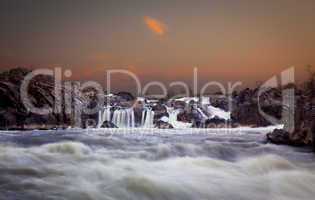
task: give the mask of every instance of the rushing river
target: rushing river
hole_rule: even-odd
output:
[[[288,200],[292,199],[303,200],[313,200],[315,196],[315,157],[309,150],[269,144],[265,143],[265,133],[269,130],[259,129],[231,131],[207,130],[202,131],[180,130],[101,130],[91,130],[42,131],[22,132],[0,132],[0,200],[39,200],[52,199],[61,200],[65,199],[82,200],[102,199],[111,200],[234,200]]]

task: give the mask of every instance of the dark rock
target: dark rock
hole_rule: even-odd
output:
[[[129,108],[133,107],[136,102],[136,100],[135,98],[131,93],[127,92],[120,92],[116,94],[114,98],[111,99],[111,104],[118,107]]]
[[[282,144],[289,145],[290,143],[290,134],[286,131],[282,129],[276,129],[272,132],[267,134],[267,140],[272,143],[277,144]]]
[[[101,128],[118,128],[116,125],[109,121],[104,121],[102,125],[101,124]]]
[[[161,104],[158,104],[154,106],[153,105],[152,109],[154,112],[154,118],[156,119],[160,119],[164,116],[168,117],[169,115],[165,106]]]
[[[10,82],[16,85],[20,85],[25,76],[31,71],[27,69],[18,67],[4,72],[0,74],[0,80]]]
[[[167,122],[161,121],[157,121],[155,125],[156,128],[163,129],[173,129],[174,127],[170,124]]]
[[[314,153],[315,151],[315,119],[314,121],[313,119],[311,132],[312,136],[312,146]]]
[[[204,127],[203,118],[199,111],[195,109],[191,109],[191,114],[193,119],[192,122],[193,123],[192,126],[194,128],[200,128]]]
[[[173,105],[174,109],[184,109],[186,107],[186,103],[183,101],[175,101],[177,100],[174,101],[172,107]]]
[[[278,89],[271,89],[266,91],[259,96],[259,105],[258,100],[259,88],[252,90],[248,88],[247,89],[240,91],[238,95],[234,94],[232,109],[231,115],[232,121],[246,126],[266,126],[273,125],[260,114],[259,106],[263,112],[273,117],[273,118],[280,119],[282,114],[282,105],[278,103],[282,101],[281,96],[281,91]]]
[[[135,124],[136,126],[140,126],[141,124],[142,117],[143,111],[143,107],[137,106],[139,107],[134,107]]]
[[[227,124],[226,120],[216,117],[214,117],[214,118],[206,120],[205,123],[205,128],[222,128],[227,126]]]
[[[203,128],[204,126],[204,124],[200,121],[194,120],[192,124],[192,128]]]
[[[272,143],[276,144],[280,144],[296,146],[304,146],[308,143],[306,139],[307,137],[307,131],[303,130],[296,131],[292,133],[290,133],[282,129],[276,129],[272,132],[267,134],[267,140]]]
[[[296,130],[292,133],[290,135],[290,145],[297,146],[303,146],[310,145],[312,141],[311,138],[311,130],[307,128],[303,128],[303,129]]]
[[[258,105],[255,103],[247,103],[249,104],[234,105],[231,114],[231,118],[233,122],[236,122],[242,125],[247,126],[268,126],[272,124],[260,115]]]
[[[25,107],[21,99],[20,94],[20,90],[21,84],[25,76],[32,71],[25,69],[21,68],[17,68],[4,72],[0,74],[0,119],[2,118],[7,119],[2,123],[0,123],[3,129],[17,128],[22,129],[30,127],[36,128],[36,124],[40,127],[42,127],[42,124],[54,124],[59,126],[70,125],[71,123],[71,114],[65,113],[65,104],[62,105],[62,112],[58,113],[51,112],[50,114],[44,115],[39,115],[29,112]],[[54,89],[54,82],[53,77],[44,75],[38,75],[31,80],[28,89],[28,93],[31,101],[35,107],[39,108],[44,107],[48,107],[53,108],[55,100]],[[69,95],[76,101],[82,101],[81,97],[78,95]],[[72,92],[62,87],[62,92],[63,94]]]
[[[227,98],[216,98],[212,97],[210,100],[212,106],[219,108],[225,111],[228,111],[229,110],[228,106],[228,102]]]
[[[119,92],[115,95],[117,96],[124,100],[129,101],[134,101],[135,99],[135,98],[131,93],[127,92]]]
[[[184,111],[180,113],[177,115],[177,120],[183,122],[188,123],[192,123],[193,119],[193,117],[192,113],[191,113]]]

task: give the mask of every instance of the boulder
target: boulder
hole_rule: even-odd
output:
[[[311,131],[309,128],[305,128],[297,130],[291,134],[290,135],[290,145],[296,146],[300,146],[311,145],[312,142]]]
[[[184,109],[186,107],[186,103],[183,101],[179,101],[175,100],[173,103],[174,110],[175,109]]]
[[[117,96],[121,99],[123,100],[130,101],[134,101],[135,99],[135,98],[131,93],[127,92],[119,92],[115,95]]]
[[[27,74],[32,71],[25,69],[21,68],[17,68],[1,73],[0,76],[0,119],[6,119],[4,123],[0,123],[3,129],[19,127],[22,129],[25,127],[42,127],[41,123],[42,124],[54,124],[60,126],[68,126],[71,122],[70,118],[71,118],[70,114],[65,113],[65,105],[62,105],[62,112],[58,113],[51,113],[45,116],[41,115],[37,115],[28,111],[25,107],[21,99],[20,94],[20,89],[22,81]],[[28,92],[30,99],[34,106],[38,108],[43,107],[48,107],[53,108],[55,100],[54,89],[54,81],[53,77],[44,75],[38,75],[31,80],[28,88]],[[70,93],[69,95],[73,100],[73,102],[83,102],[83,99],[78,95],[73,95],[70,90],[69,92],[66,88],[62,87],[63,93]]]
[[[280,144],[296,146],[308,146],[312,145],[313,140],[312,136],[312,132],[310,128],[306,127],[301,127],[303,128],[296,129],[294,132],[290,133],[282,129],[276,129],[272,132],[267,134],[267,140],[272,143],[276,144]]]
[[[190,113],[186,111],[182,112],[177,115],[177,120],[183,122],[188,123],[192,123],[193,119],[193,117],[192,113]]]
[[[259,105],[258,100],[259,88],[252,90],[247,88],[234,95],[233,100],[233,104],[231,113],[231,117],[233,121],[242,125],[249,126],[255,126],[253,127],[262,126],[266,126],[273,125],[269,121],[264,118],[261,114],[259,107],[260,106],[263,112],[277,119],[280,119],[282,114],[282,105],[278,103],[282,101],[281,96],[281,91],[278,89],[270,89],[260,94],[259,99]]]
[[[233,108],[231,114],[231,118],[233,121],[245,126],[254,126],[252,127],[261,126],[268,126],[272,124],[268,121],[260,114],[258,104],[253,102],[246,102],[248,103],[241,104],[237,104],[233,105]]]
[[[101,124],[101,128],[118,128],[116,125],[109,121],[104,121],[102,125]]]
[[[167,122],[160,120],[156,122],[155,127],[161,129],[173,129],[174,127],[170,124]]]
[[[214,117],[214,118],[206,120],[205,123],[205,128],[223,128],[227,126],[227,124],[226,120],[216,117]]]
[[[152,109],[154,112],[154,117],[155,119],[159,119],[163,117],[164,116],[168,117],[169,115],[165,106],[161,104],[158,104],[154,106],[153,105]]]
[[[228,102],[227,98],[212,98],[211,101],[211,105],[215,107],[219,108],[225,111],[226,111],[230,110],[228,108]]]
[[[282,129],[276,129],[272,132],[267,134],[267,141],[268,141],[275,144],[282,144],[289,145],[290,143],[290,136],[289,132],[286,131]]]

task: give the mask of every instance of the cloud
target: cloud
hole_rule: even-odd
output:
[[[156,34],[162,36],[166,33],[167,28],[165,24],[162,22],[156,19],[146,16],[144,17],[144,21],[149,29]]]

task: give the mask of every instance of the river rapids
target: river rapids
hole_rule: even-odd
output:
[[[26,132],[0,132],[0,200],[126,200],[294,200],[311,200],[315,198],[315,156],[307,149],[273,145],[265,142],[265,136],[267,129],[248,129],[234,131],[206,130],[153,130],[148,129],[130,130],[91,129],[91,130],[32,131]]]

